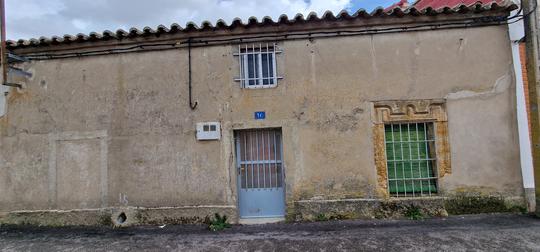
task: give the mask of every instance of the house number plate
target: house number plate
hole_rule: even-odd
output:
[[[259,112],[255,112],[254,115],[255,119],[258,120],[264,120],[266,117],[266,113],[263,111],[257,111]]]

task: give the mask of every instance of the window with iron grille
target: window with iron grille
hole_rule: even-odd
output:
[[[235,80],[240,82],[243,88],[268,88],[277,86],[278,80],[282,78],[277,76],[276,53],[281,52],[275,48],[277,48],[276,43],[258,43],[260,44],[243,45],[239,45],[238,52],[234,56],[238,56],[240,77]]]
[[[399,123],[385,124],[385,138],[389,192],[392,196],[401,197],[430,196],[437,192],[437,184],[435,148],[435,136],[433,123],[429,122],[423,123]]]

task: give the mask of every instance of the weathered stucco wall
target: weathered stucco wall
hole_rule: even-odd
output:
[[[199,106],[193,111],[189,109],[187,87],[187,50],[173,50],[30,62],[22,67],[33,72],[34,77],[26,82],[24,89],[9,93],[7,115],[0,119],[0,210],[80,209],[127,206],[154,207],[203,206],[235,207],[237,203],[233,130],[260,127],[282,127],[283,135],[287,199],[289,208],[295,200],[358,198],[378,198],[371,116],[372,101],[403,99],[447,99],[447,105],[452,172],[440,179],[441,196],[470,191],[522,197],[515,111],[515,99],[510,46],[506,26],[458,29],[289,41],[277,43],[284,52],[278,55],[278,71],[283,77],[277,88],[257,90],[243,89],[233,79],[239,74],[234,45],[193,48],[193,95]],[[194,124],[205,121],[220,121],[223,127],[221,141],[196,141]],[[266,111],[267,119],[262,121],[253,120],[254,111]]]

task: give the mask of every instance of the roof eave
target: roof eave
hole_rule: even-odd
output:
[[[176,24],[171,25],[170,28],[161,25],[156,29],[145,27],[142,32],[134,27],[128,31],[119,30],[114,33],[110,31],[105,31],[101,34],[93,32],[88,35],[80,34],[76,36],[66,35],[62,38],[58,37],[13,41],[8,41],[8,49],[20,54],[40,52],[71,50],[99,47],[123,46],[133,44],[187,39],[188,38],[201,38],[247,36],[257,34],[285,34],[306,31],[335,30],[382,26],[404,26],[412,24],[440,22],[451,22],[462,19],[496,16],[508,16],[511,10],[517,9],[517,5],[513,4],[502,6],[494,4],[480,8],[464,7],[456,9],[442,9],[438,10],[426,9],[419,11],[413,7],[406,10],[393,10],[389,12],[383,12],[379,9],[369,13],[362,9],[351,15],[346,12],[341,12],[336,16],[329,11],[320,17],[312,13],[306,18],[299,14],[292,20],[282,15],[277,22],[268,17],[263,18],[261,23],[254,18],[250,18],[248,23],[243,23],[237,19],[228,25],[221,20],[217,22],[216,26],[212,26],[209,22],[203,22],[201,28],[192,23],[183,28]]]

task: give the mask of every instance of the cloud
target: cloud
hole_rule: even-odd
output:
[[[276,20],[282,13],[292,17],[297,13],[307,14],[312,11],[322,14],[326,10],[338,12],[351,6],[351,0],[201,0],[65,0],[7,0],[6,5],[7,26],[8,38],[13,39],[69,34],[86,33],[93,31],[101,32],[105,30],[127,29],[131,27],[141,28],[148,26],[155,28],[160,24],[169,25],[173,23],[184,25],[190,20],[200,24],[203,20],[208,20],[215,24],[218,19],[222,19],[229,23],[237,16],[245,20],[251,16],[256,16],[259,20],[265,16],[269,16]]]

